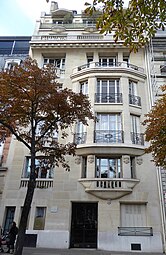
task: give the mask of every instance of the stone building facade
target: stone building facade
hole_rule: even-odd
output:
[[[128,48],[124,47],[122,42],[114,43],[112,34],[100,34],[96,29],[94,20],[88,18],[84,13],[78,14],[74,11],[58,8],[57,2],[51,2],[50,14],[42,13],[40,20],[36,22],[35,30],[30,42],[30,56],[37,60],[40,67],[50,62],[56,66],[57,79],[63,88],[67,87],[78,93],[81,91],[89,97],[94,113],[98,119],[98,123],[90,122],[86,128],[82,123],[77,123],[69,131],[68,141],[77,143],[76,157],[67,157],[71,168],[70,172],[66,172],[63,168],[47,169],[47,173],[43,176],[40,170],[36,183],[36,187],[27,226],[27,236],[31,241],[32,246],[55,248],[94,248],[113,251],[122,251],[163,252],[164,244],[160,205],[160,197],[158,189],[158,175],[150,155],[145,154],[144,150],[148,145],[144,139],[144,128],[141,124],[144,119],[144,114],[151,109],[150,95],[150,87],[147,63],[144,49],[140,49],[137,53],[131,53]],[[2,166],[7,169],[0,204],[0,221],[7,230],[7,223],[14,219],[18,224],[27,188],[30,162],[29,153],[24,146],[12,136],[7,157]]]

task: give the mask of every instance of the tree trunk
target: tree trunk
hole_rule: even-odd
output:
[[[24,204],[21,216],[21,220],[20,221],[18,235],[16,243],[16,249],[14,254],[17,255],[22,255],[22,254],[24,243],[26,229],[28,217],[31,206],[32,201],[35,187],[35,180],[29,180],[28,187]]]
[[[19,225],[19,229],[16,244],[16,248],[14,254],[17,255],[22,255],[22,254],[24,243],[26,229],[28,217],[30,210],[33,197],[35,188],[36,181],[35,168],[36,168],[35,163],[36,152],[35,151],[35,134],[34,129],[32,133],[31,148],[31,152],[30,150],[31,156],[31,168],[27,191],[24,203],[20,221]]]

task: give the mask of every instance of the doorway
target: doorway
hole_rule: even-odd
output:
[[[79,203],[73,202],[72,205],[72,209],[71,230],[71,234],[70,247],[73,248],[97,248],[97,220],[98,204],[96,203]]]

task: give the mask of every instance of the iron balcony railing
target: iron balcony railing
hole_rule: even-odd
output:
[[[142,133],[137,133],[131,132],[131,136],[132,144],[143,145],[144,145],[144,134]]]
[[[96,93],[95,96],[95,103],[122,103],[122,93]]]
[[[94,133],[94,143],[123,143],[124,141],[124,132],[121,130],[95,130]]]
[[[87,133],[85,132],[81,132],[83,133],[75,133],[74,136],[74,143],[77,144],[82,144],[86,143],[86,141]]]
[[[128,62],[118,62],[114,61],[116,62],[105,63],[97,62],[93,62],[82,65],[78,67],[77,66],[77,71],[81,71],[83,69],[95,67],[105,68],[109,67],[108,68],[118,67],[116,68],[126,68],[130,69],[144,73],[144,69],[135,65],[127,63]]]
[[[129,94],[129,104],[140,106],[141,106],[141,98],[138,96],[134,96],[136,95]]]
[[[118,235],[121,236],[153,236],[153,231],[152,227],[118,227]]]

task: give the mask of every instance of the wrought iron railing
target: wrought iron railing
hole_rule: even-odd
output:
[[[131,136],[132,144],[143,145],[144,145],[144,134],[142,133],[137,133],[131,132]]]
[[[136,106],[141,106],[141,98],[138,96],[133,95],[129,94],[129,104],[138,105]]]
[[[85,132],[81,132],[83,133],[75,133],[74,136],[74,143],[78,144],[82,144],[86,143],[86,141],[87,133]]]
[[[153,231],[152,227],[118,227],[118,235],[121,236],[153,236]]]
[[[95,102],[98,103],[122,103],[122,93],[96,93],[95,96]]]
[[[97,143],[123,143],[124,141],[124,132],[121,130],[95,130],[94,133],[94,142]]]

